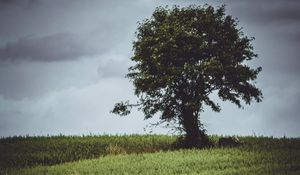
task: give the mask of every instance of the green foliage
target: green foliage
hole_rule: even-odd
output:
[[[135,93],[139,99],[138,104],[121,103],[117,103],[111,112],[122,115],[126,115],[130,113],[130,108],[137,105],[144,113],[146,119],[150,118],[155,114],[160,112],[162,121],[177,121],[187,134],[196,138],[202,135],[199,130],[201,124],[198,118],[199,113],[203,110],[203,106],[207,105],[217,112],[221,110],[220,106],[211,99],[209,95],[216,92],[222,101],[229,101],[235,104],[239,107],[242,107],[241,100],[248,104],[254,100],[258,102],[262,101],[262,92],[254,85],[254,81],[261,70],[261,67],[252,69],[245,62],[257,57],[250,42],[254,39],[244,35],[242,29],[238,27],[237,22],[231,15],[225,15],[225,6],[215,9],[211,6],[190,6],[182,8],[175,6],[171,9],[167,8],[159,7],[155,10],[150,19],[146,19],[139,24],[136,34],[136,39],[133,44],[134,55],[131,59],[136,63],[134,66],[130,67],[127,76],[133,83],[135,87]]]
[[[63,164],[54,166],[41,166],[13,171],[7,174],[28,174],[32,175],[37,174],[47,174],[51,175],[58,174],[102,174],[100,175],[124,174],[137,175],[135,174],[155,175],[159,174],[170,175],[194,174],[213,175],[234,175],[238,174],[249,175],[259,174],[270,175],[296,175],[300,174],[300,139],[279,138],[255,137],[240,137],[238,138],[246,144],[241,147],[228,148],[193,149],[141,154],[133,154],[112,156],[108,156],[95,159]],[[213,135],[212,139],[216,140],[219,138]]]

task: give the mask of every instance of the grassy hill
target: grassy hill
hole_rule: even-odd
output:
[[[17,137],[0,139],[0,174],[108,174],[165,174],[225,174],[300,174],[300,138],[280,138],[254,137],[239,137],[244,144],[242,146],[233,148],[223,148],[217,147],[199,150],[194,149],[186,150],[179,150],[174,148],[172,144],[176,139],[176,137],[161,135],[133,135],[129,136],[99,136],[69,137],[65,136],[45,137]],[[215,142],[219,139],[216,135],[210,138]]]

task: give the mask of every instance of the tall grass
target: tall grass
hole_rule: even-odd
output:
[[[152,152],[171,149],[171,145],[176,139],[176,137],[161,135],[136,135],[112,136],[108,135],[94,136],[59,136],[45,137],[47,136],[39,137],[12,137],[0,139],[0,169],[15,168],[20,168],[28,166],[41,165],[50,165],[79,160],[84,159],[96,158],[110,154],[115,154]]]
[[[184,150],[174,151],[173,143],[177,140],[177,136],[155,135],[139,135],[117,136],[104,135],[100,136],[63,136],[41,137],[13,137],[0,139],[0,174],[12,173],[19,174],[107,174],[124,174],[124,172],[135,174],[146,169],[149,173],[142,174],[181,174],[199,174],[200,172],[204,174],[225,174],[222,172],[231,172],[226,174],[248,174],[252,172],[266,174],[286,174],[289,169],[300,174],[300,138],[281,138],[259,137],[238,137],[244,144],[237,148],[212,148],[201,150]],[[49,167],[47,165],[61,164],[67,162],[77,161],[80,160],[80,162]],[[210,136],[210,139],[217,144],[218,136]],[[144,154],[144,153],[160,152],[152,154]],[[84,159],[94,159],[90,161],[84,161]],[[34,166],[44,166],[31,169]],[[24,170],[24,167],[30,168]]]
[[[54,175],[59,174],[70,175],[79,174],[124,175],[136,175],[140,174],[149,175],[155,175],[159,174],[168,175],[194,175],[198,174],[205,175],[300,175],[300,158],[299,139],[279,139],[257,138],[245,138],[246,146],[231,148],[213,148],[198,150],[194,149],[140,154],[133,154],[112,156],[108,156],[97,159],[87,160],[53,166],[41,166],[25,169],[19,171],[11,172],[11,174],[37,175],[42,174]]]

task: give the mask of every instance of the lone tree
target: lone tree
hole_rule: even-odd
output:
[[[142,110],[146,119],[150,118],[157,113],[161,114],[160,119],[164,122],[176,121],[186,134],[182,142],[187,147],[203,147],[209,145],[209,140],[201,123],[199,116],[203,110],[203,106],[207,105],[211,107],[213,111],[219,112],[221,109],[219,105],[211,99],[210,94],[214,93],[218,95],[221,100],[226,101],[227,100],[232,102],[240,108],[242,107],[241,100],[248,104],[254,100],[258,102],[262,101],[262,92],[254,85],[254,81],[261,70],[261,66],[252,70],[245,62],[251,60],[258,56],[253,52],[253,48],[250,42],[254,39],[247,37],[237,25],[237,20],[230,16],[225,14],[225,6],[215,9],[211,6],[206,5],[204,6],[190,6],[182,8],[175,6],[171,9],[167,7],[157,7],[150,19],[146,19],[139,24],[136,34],[136,39],[133,43],[134,56],[130,59],[136,63],[134,66],[130,67],[127,76],[133,83],[135,87],[135,94],[140,100],[135,104],[131,104],[127,102],[116,103],[112,112],[121,115],[125,115],[129,114],[131,108],[137,106],[139,110]]]

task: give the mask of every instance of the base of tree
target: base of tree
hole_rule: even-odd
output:
[[[203,135],[199,137],[193,137],[183,136],[178,138],[175,144],[175,147],[180,148],[188,148],[186,149],[193,148],[203,148],[212,147],[213,145],[214,144],[210,141],[208,136],[207,135]]]

